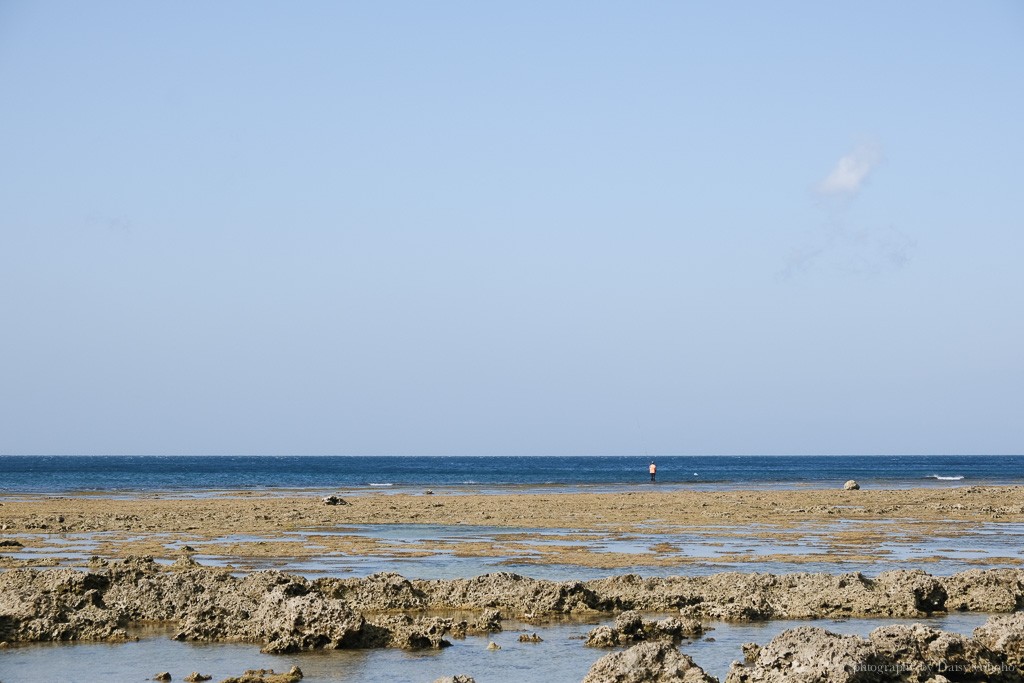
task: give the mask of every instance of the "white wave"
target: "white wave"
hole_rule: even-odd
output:
[[[375,483],[371,482],[368,486],[375,487],[389,487],[393,486],[393,483]]]
[[[953,476],[944,476],[933,474],[928,477],[933,478],[937,480],[948,481],[957,481],[965,479],[963,475]]]

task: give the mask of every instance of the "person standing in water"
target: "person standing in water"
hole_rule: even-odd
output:
[[[656,481],[656,475],[657,467],[654,461],[652,461],[649,467],[650,479],[652,483]]]

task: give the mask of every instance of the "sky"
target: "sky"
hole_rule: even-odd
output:
[[[1024,452],[1024,8],[1020,2],[369,2],[0,2],[0,454],[281,454],[446,455],[785,454],[1018,454]]]

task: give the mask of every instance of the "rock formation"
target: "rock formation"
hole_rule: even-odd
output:
[[[588,582],[536,580],[504,572],[468,579],[411,581],[391,572],[360,578],[310,580],[276,571],[257,572],[238,578],[224,570],[199,566],[191,560],[162,568],[150,558],[133,557],[120,562],[96,561],[88,571],[16,569],[0,573],[0,642],[80,640],[117,641],[131,639],[124,628],[135,621],[159,621],[176,624],[178,639],[204,641],[234,640],[261,644],[266,652],[280,653],[315,649],[381,647],[444,648],[448,632],[454,637],[500,631],[503,615],[540,618],[565,614],[620,614],[615,626],[595,629],[590,645],[619,646],[659,639],[675,640],[699,634],[700,620],[757,620],[857,616],[880,617],[915,617],[952,610],[1011,612],[1024,605],[1024,569],[973,570],[948,577],[933,577],[918,570],[886,572],[873,579],[855,573],[838,575],[800,573],[785,575],[728,573],[704,577],[643,578],[629,575]],[[464,621],[427,615],[429,610],[472,611],[480,616]],[[644,621],[631,611],[676,612],[680,615],[657,621]]]
[[[821,628],[806,626],[785,631],[763,647],[743,647],[748,659],[744,664],[733,663],[725,683],[854,683],[911,682],[946,683],[950,681],[1001,683],[1021,683],[1024,679],[1024,614],[1018,614],[992,618],[969,638],[958,634],[945,632],[921,624],[884,626],[876,629],[866,639],[852,635],[839,635]]]
[[[659,621],[645,620],[637,611],[628,611],[621,614],[616,618],[614,627],[598,626],[588,634],[586,645],[590,647],[615,647],[656,640],[666,640],[676,643],[685,637],[697,636],[703,633],[702,623],[694,619],[678,619],[672,616]]]
[[[639,644],[622,651],[604,656],[593,665],[584,679],[582,683],[718,683],[717,679],[709,676],[686,655],[680,653],[672,644],[665,642]]]

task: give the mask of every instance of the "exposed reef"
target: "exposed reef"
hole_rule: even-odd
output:
[[[364,578],[311,580],[275,571],[256,572],[240,578],[220,569],[203,567],[186,558],[166,568],[147,557],[133,557],[121,562],[96,561],[89,571],[17,569],[0,573],[0,642],[93,640],[119,641],[131,638],[126,628],[135,621],[175,623],[179,640],[254,642],[270,653],[339,648],[440,648],[449,643],[444,638],[501,630],[502,614],[529,620],[568,614],[618,614],[632,610],[679,614],[659,622],[647,622],[635,614],[621,615],[613,630],[592,636],[592,645],[611,646],[664,638],[670,641],[700,633],[702,620],[752,620],[852,617],[919,617],[950,611],[1012,612],[1024,606],[1024,570],[973,570],[946,577],[934,577],[918,570],[886,572],[873,579],[859,574],[832,575],[803,573],[783,575],[730,573],[703,577],[642,578],[633,574],[589,582],[537,580],[505,572],[455,580],[412,580],[386,572]],[[478,615],[467,620],[436,615],[460,611]]]

